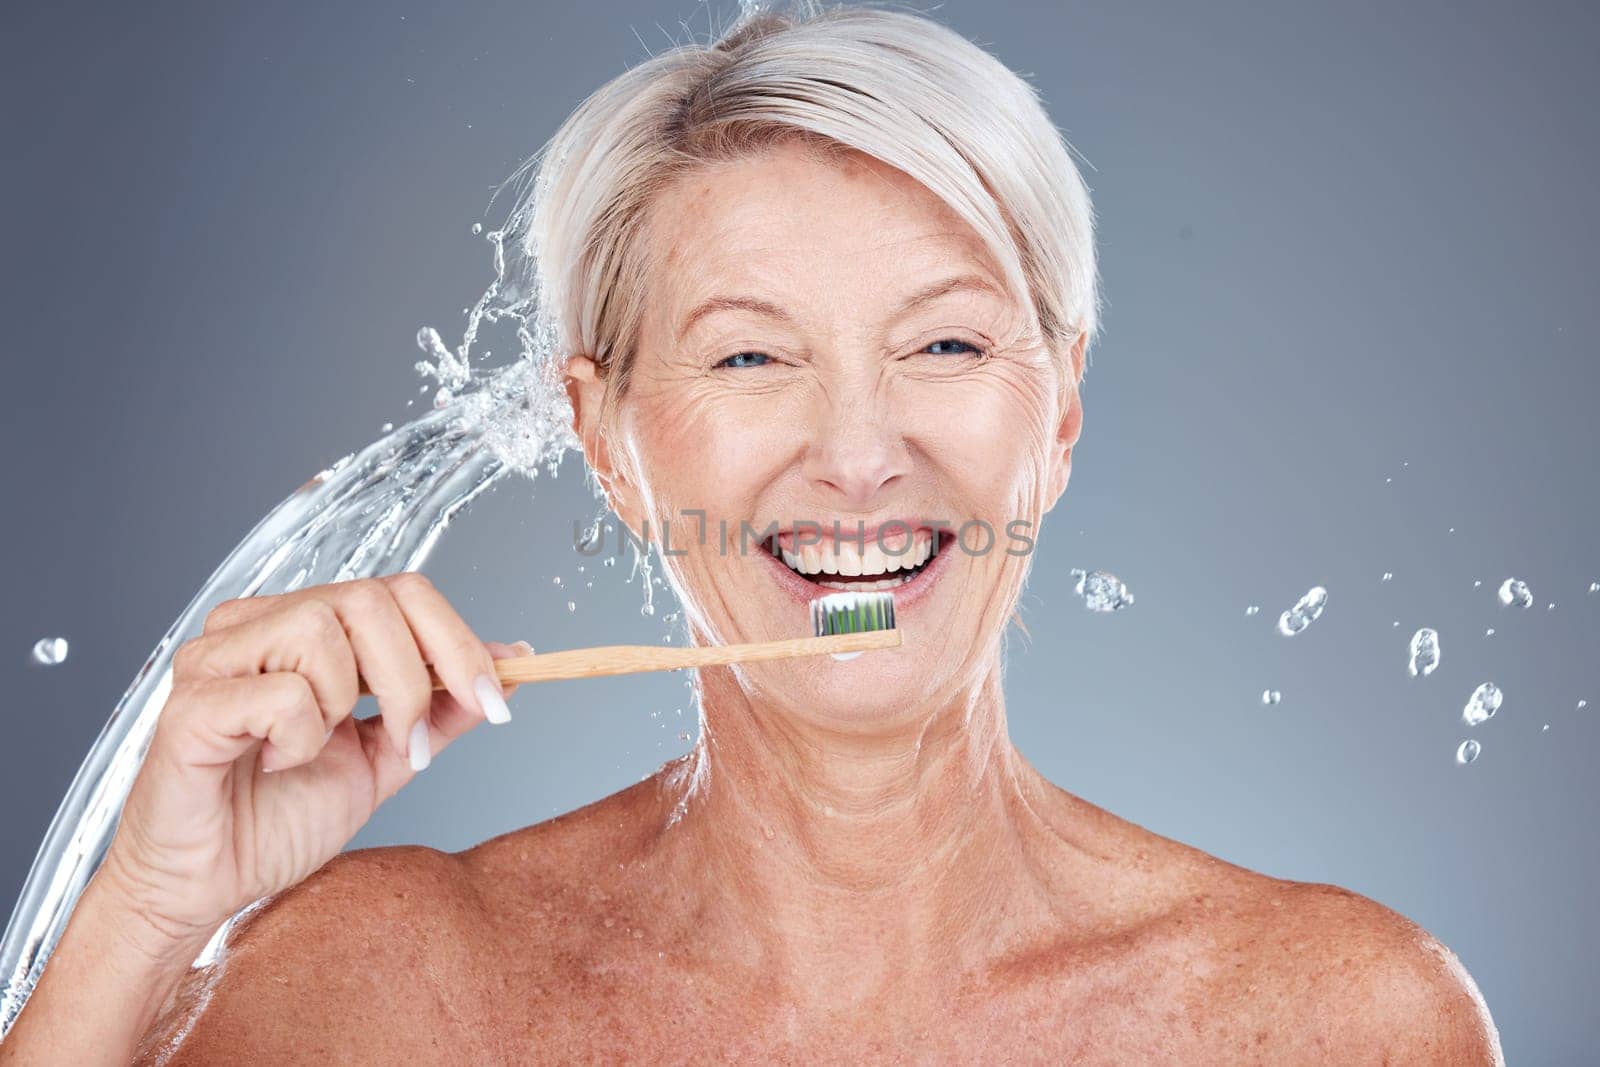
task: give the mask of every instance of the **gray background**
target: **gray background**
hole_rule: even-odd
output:
[[[1056,119],[1087,159],[1101,224],[1107,327],[1086,382],[1086,425],[1069,494],[1047,524],[1025,610],[1033,636],[1010,654],[1009,715],[1017,744],[1053,781],[1149,828],[1274,875],[1343,884],[1411,915],[1456,950],[1483,988],[1513,1062],[1582,1062],[1596,1044],[1595,755],[1600,737],[1600,539],[1596,539],[1595,174],[1596,14],[1576,4],[1039,4],[952,0],[938,15],[1035,79]],[[0,763],[0,912],[7,915],[56,804],[122,690],[192,593],[259,516],[318,469],[419,410],[413,333],[431,323],[451,341],[489,276],[488,247],[468,234],[494,187],[601,81],[708,22],[703,4],[655,1],[629,4],[163,4],[8,4],[0,34],[3,141],[6,510]],[[518,694],[511,728],[469,736],[377,815],[353,846],[418,841],[454,850],[619,790],[683,750],[695,728],[678,677],[557,684]],[[576,465],[555,481],[507,483],[460,519],[427,568],[483,635],[546,647],[662,637],[619,566],[582,590],[570,524],[593,507]],[[1126,578],[1138,602],[1117,616],[1090,615],[1069,596],[1068,567],[1107,567]],[[1486,678],[1508,694],[1471,767],[1454,764],[1462,702]],[[1292,641],[1271,632],[1276,615],[1316,582],[1331,590],[1324,618]],[[1406,676],[1405,639],[1420,624],[1441,630],[1444,665],[1426,680]],[[1511,573],[1529,580],[1539,603],[1527,613],[1499,607],[1493,589]],[[27,665],[35,638],[68,636],[72,657],[52,670]]]

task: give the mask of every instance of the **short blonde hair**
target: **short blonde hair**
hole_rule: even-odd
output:
[[[687,169],[752,153],[784,139],[798,137],[852,148],[908,174],[938,196],[979,234],[1014,293],[1030,303],[1046,343],[1061,362],[1081,335],[1086,349],[1097,327],[1099,305],[1092,202],[1064,138],[1048,118],[1033,87],[981,48],[948,28],[918,15],[870,8],[830,8],[801,3],[789,14],[750,12],[711,43],[676,46],[619,75],[584,100],[519,175],[534,177],[513,213],[510,238],[532,266],[541,330],[562,356],[589,355],[607,378],[607,407],[625,392],[636,349],[650,267],[641,237],[654,195]],[[1072,381],[1081,376],[1082,365],[1064,369]]]

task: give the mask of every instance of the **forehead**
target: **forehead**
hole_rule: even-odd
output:
[[[807,278],[821,281],[873,280],[884,290],[900,275],[917,275],[933,267],[960,268],[998,280],[999,274],[983,241],[952,209],[919,182],[884,163],[853,150],[823,151],[803,143],[780,145],[753,156],[694,168],[664,189],[653,206],[649,236],[659,270],[655,287],[659,295],[687,300],[708,289],[765,282],[793,287]]]

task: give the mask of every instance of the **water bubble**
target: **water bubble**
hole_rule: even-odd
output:
[[[1464,707],[1462,717],[1464,722],[1470,726],[1476,726],[1494,716],[1501,705],[1503,698],[1501,690],[1492,682],[1484,682],[1476,688]]]
[[[1279,632],[1285,636],[1293,636],[1303,631],[1320,616],[1327,603],[1327,592],[1324,587],[1314,586],[1292,608],[1282,613],[1278,623]]]
[[[1085,607],[1094,612],[1104,613],[1116,611],[1132,605],[1135,599],[1120,579],[1110,572],[1100,571],[1087,572],[1082,569],[1074,569],[1070,572],[1077,578],[1073,592],[1084,598]]]
[[[476,236],[481,234],[483,231],[483,227],[481,223],[476,222],[471,225],[471,233]]]
[[[1501,585],[1498,591],[1498,596],[1502,605],[1509,606],[1513,605],[1525,609],[1531,607],[1533,600],[1530,589],[1525,582],[1515,578],[1507,578]]]
[[[47,637],[39,639],[33,646],[31,653],[34,662],[40,665],[53,666],[64,662],[68,655],[69,647],[68,641],[61,637]]]
[[[1246,617],[1252,617],[1258,614],[1260,610],[1259,605],[1249,605],[1245,610]]]
[[[568,600],[567,605],[567,610],[571,613],[575,613],[577,605],[576,605],[575,601]]]
[[[1268,689],[1263,691],[1261,698],[1262,705],[1275,705],[1281,702],[1281,692],[1276,690]]]
[[[1381,580],[1383,582],[1388,582],[1392,580],[1394,576],[1392,572],[1386,572],[1382,575]]]
[[[1462,742],[1455,753],[1456,763],[1463,765],[1473,762],[1479,755],[1481,751],[1481,744],[1476,739],[1469,739]]]
[[[1409,672],[1412,677],[1430,675],[1437,667],[1440,659],[1440,648],[1436,631],[1430,628],[1422,628],[1417,630],[1410,641]]]

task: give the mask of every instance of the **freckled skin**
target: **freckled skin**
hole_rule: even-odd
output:
[[[346,853],[242,921],[219,965],[193,974],[150,1039],[141,1062],[205,1063],[248,1055],[251,1062],[651,1062],[1500,1063],[1494,1027],[1471,979],[1444,947],[1401,916],[1352,892],[1254,874],[1125,822],[1044,780],[1008,740],[999,639],[1026,576],[1027,556],[958,554],[901,620],[905,646],[842,663],[819,657],[703,672],[700,745],[643,782],[560,818],[502,835],[457,855],[412,846]],[[632,382],[610,431],[598,423],[604,380],[577,358],[571,388],[587,455],[618,514],[632,526],[700,507],[715,521],[928,517],[1039,522],[1065,491],[1082,414],[1073,374],[1082,352],[1050,353],[1028,303],[1007,294],[981,244],[945,206],[903,174],[854,154],[826,157],[793,145],[689,174],[659,196],[648,230],[655,266]],[[692,520],[672,532],[687,553],[666,562],[697,642],[793,637],[805,618],[762,561],[694,544]],[[985,280],[903,310],[906,296],[960,276]],[[685,320],[710,297],[749,298],[700,318],[679,337]]]

